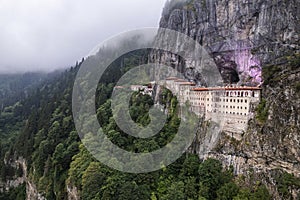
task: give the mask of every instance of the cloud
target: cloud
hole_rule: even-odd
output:
[[[52,70],[73,65],[75,61],[79,60],[98,44],[107,38],[113,35],[123,31],[141,27],[149,27],[158,26],[159,21],[165,0],[85,0],[25,0],[0,0],[0,11],[1,15],[0,22],[1,29],[0,36],[0,72],[17,72],[21,71]]]

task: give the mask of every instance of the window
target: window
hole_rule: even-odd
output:
[[[245,100],[245,103],[247,103],[247,100]]]

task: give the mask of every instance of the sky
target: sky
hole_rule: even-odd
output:
[[[56,69],[70,67],[87,55],[95,46],[114,35],[132,29],[147,27],[157,27],[166,0],[0,0],[0,60],[0,73],[9,73],[33,71],[52,71]]]

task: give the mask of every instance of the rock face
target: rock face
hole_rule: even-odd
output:
[[[68,200],[80,200],[80,198],[78,190],[75,186],[69,185],[67,185]]]
[[[249,173],[259,181],[265,183],[275,199],[281,199],[278,192],[276,178],[278,171],[284,171],[300,177],[300,68],[300,0],[275,0],[271,1],[259,0],[192,0],[190,1],[171,1],[166,4],[160,23],[160,27],[176,30],[186,34],[193,38],[203,45],[215,61],[225,82],[230,83],[236,82],[247,85],[262,85],[262,97],[265,102],[260,104],[260,110],[253,110],[256,114],[255,118],[249,122],[248,130],[242,136],[241,141],[237,141],[225,134],[221,134],[219,141],[211,152],[201,155],[201,145],[205,127],[200,127],[200,132],[190,150],[199,154],[201,158],[213,157],[220,160],[227,166],[233,165],[236,174],[240,174],[250,177]],[[165,62],[167,57],[171,57],[179,70],[186,71],[182,67],[182,61],[174,61],[174,55],[160,55],[161,62]],[[294,199],[299,198],[299,188],[290,187],[290,191]],[[198,79],[192,75],[188,79]]]
[[[0,191],[8,191],[13,188],[15,188],[19,186],[24,183],[26,184],[26,199],[29,200],[45,200],[45,199],[40,192],[39,194],[36,186],[28,177],[27,168],[27,164],[25,159],[21,157],[13,159],[5,160],[5,163],[13,168],[17,171],[17,170],[21,170],[22,171],[22,175],[21,176],[15,175],[12,179],[0,184]]]
[[[186,34],[193,38],[206,48],[217,64],[225,82],[240,82],[244,84],[258,85],[262,80],[261,75],[261,69],[263,65],[280,56],[288,51],[295,51],[299,50],[300,30],[299,24],[300,16],[300,2],[297,0],[285,1],[287,0],[276,0],[272,1],[258,0],[248,1],[250,0],[201,0],[179,1],[174,0],[167,3],[160,22],[160,27],[175,30]]]
[[[16,188],[23,184],[26,180],[26,177],[24,173],[24,168],[25,160],[21,158],[20,158],[15,161],[11,160],[4,159],[4,163],[13,169],[15,173],[14,172],[14,175],[4,182],[1,181],[0,184],[0,192],[7,191],[8,191],[13,188]],[[18,171],[22,171],[22,173],[16,173]]]
[[[275,199],[281,199],[277,192],[277,185],[276,178],[278,171],[284,171],[294,175],[300,178],[300,103],[300,56],[298,55],[296,59],[298,63],[295,65],[291,64],[286,58],[276,60],[277,64],[264,67],[264,71],[277,69],[265,82],[263,86],[263,99],[267,100],[263,109],[268,113],[263,120],[258,117],[262,114],[258,112],[256,118],[250,121],[248,129],[241,141],[234,141],[230,138],[223,136],[214,150],[205,157],[212,157],[221,160],[226,166],[234,166],[236,174],[249,174],[250,168],[256,175],[258,180],[261,180],[267,184]],[[295,199],[300,197],[294,194],[299,194],[300,188],[291,188],[290,191]],[[263,78],[267,78],[267,73],[263,73]]]
[[[28,177],[28,173],[26,160],[23,158],[21,157],[16,160],[16,163],[19,163],[21,165],[23,172],[23,178],[26,184],[26,199],[29,200],[46,200],[38,191],[36,186]]]

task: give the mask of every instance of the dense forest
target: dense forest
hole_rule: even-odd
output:
[[[270,199],[271,196],[263,182],[247,179],[242,175],[235,175],[232,167],[227,168],[223,166],[220,161],[212,159],[200,160],[198,155],[187,153],[183,155],[174,163],[160,170],[151,173],[137,174],[124,173],[110,168],[97,161],[87,150],[80,140],[74,126],[71,103],[73,85],[76,74],[82,63],[78,63],[69,70],[42,81],[23,98],[18,99],[4,107],[0,115],[1,129],[1,157],[0,168],[2,191],[0,199],[11,200],[26,198],[26,185],[34,184],[38,192],[47,199],[68,199],[70,191],[82,199],[150,199],[154,200],[181,199],[244,199]],[[97,115],[99,122],[103,127],[105,133],[112,142],[127,151],[136,152],[149,152],[159,148],[170,142],[176,133],[181,119],[178,116],[178,101],[169,90],[163,89],[159,96],[159,101],[168,112],[167,122],[161,132],[155,136],[147,139],[137,139],[122,132],[118,127],[112,115],[110,95],[119,77],[135,66],[146,63],[148,58],[148,50],[140,50],[123,56],[113,63],[99,82],[97,90]],[[130,113],[133,120],[142,126],[146,126],[150,122],[148,110],[154,104],[152,97],[134,91],[130,100]],[[277,178],[280,193],[283,197],[290,198],[289,187],[300,186],[300,181],[287,172]],[[25,177],[24,181],[11,186],[9,190],[5,189],[5,184],[19,177]],[[117,165],[119,161],[112,161]]]
[[[1,138],[1,181],[4,182],[26,175],[28,180],[36,185],[38,192],[48,199],[67,199],[67,187],[77,188],[78,195],[83,199],[233,199],[269,199],[270,197],[266,188],[261,182],[250,186],[244,181],[242,176],[234,176],[232,168],[224,169],[219,161],[211,159],[200,161],[197,155],[185,154],[173,164],[158,171],[145,174],[132,174],[124,173],[111,169],[97,161],[86,149],[80,141],[73,123],[71,103],[72,89],[75,76],[80,64],[78,64],[73,68],[42,82],[25,98],[20,99],[12,105],[5,107],[0,117],[2,122],[1,131],[6,134]],[[168,143],[173,137],[180,121],[178,117],[178,101],[169,90],[165,89],[160,93],[160,101],[169,112],[166,125],[158,135],[149,139],[136,139],[125,134],[118,128],[112,116],[110,105],[110,95],[117,79],[116,73],[120,76],[133,67],[147,60],[147,51],[135,52],[135,57],[124,56],[111,65],[105,77],[100,80],[97,93],[97,113],[99,121],[104,128],[106,135],[117,145],[129,151],[137,152],[152,151]],[[135,122],[145,126],[149,123],[149,116],[147,111],[153,104],[153,100],[150,96],[135,92],[132,96],[130,102],[130,115]],[[25,182],[13,189],[3,192],[0,197],[2,199],[25,199]],[[17,161],[21,158],[26,159],[27,171]],[[124,63],[120,69],[120,62]],[[110,79],[111,74],[115,75]]]

